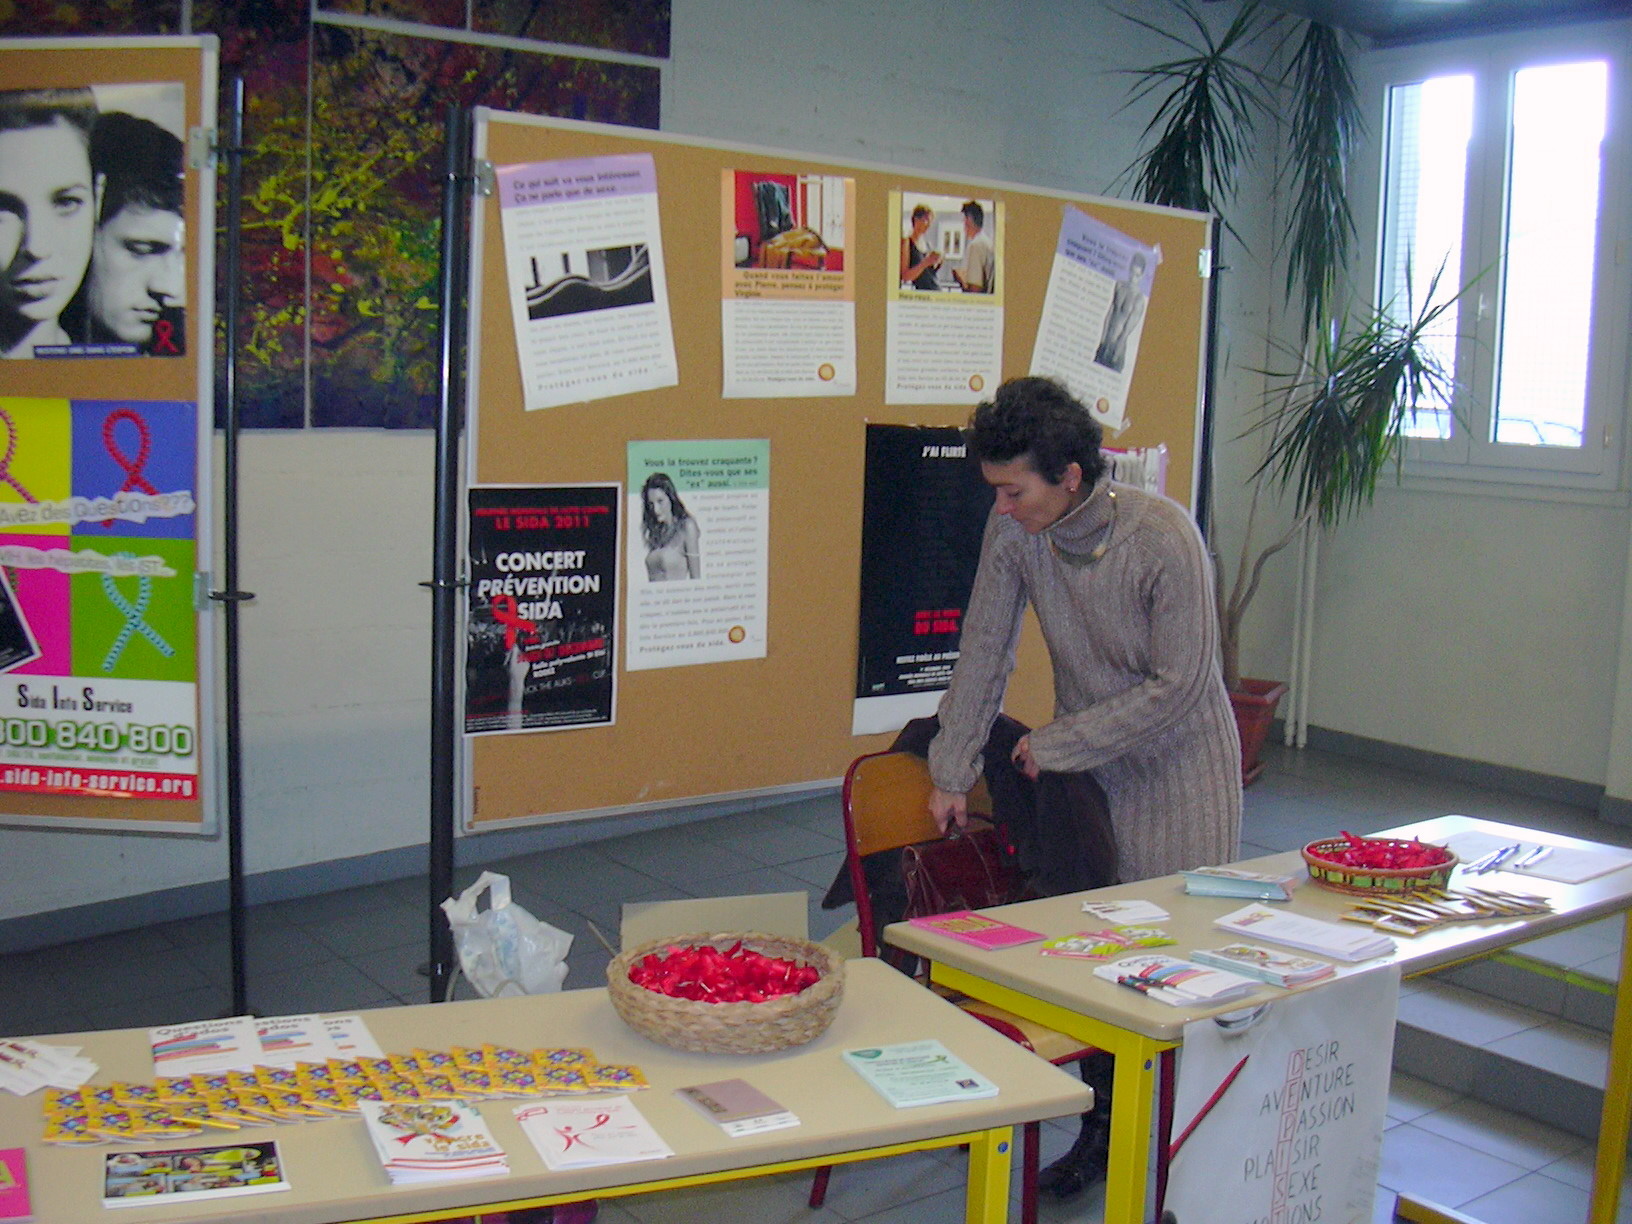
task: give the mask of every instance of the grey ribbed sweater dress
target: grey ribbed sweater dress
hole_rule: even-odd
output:
[[[1238,736],[1219,666],[1212,568],[1191,516],[1176,502],[1104,479],[1087,502],[1035,537],[995,510],[987,525],[976,579],[963,625],[960,657],[939,708],[942,730],[930,747],[931,776],[943,791],[968,792],[979,773],[981,747],[1002,702],[1028,600],[1035,608],[1052,660],[1056,720],[1030,733],[1030,749],[1041,770],[1060,772],[1091,771],[1107,793],[1125,882],[1238,858],[1242,798]]]

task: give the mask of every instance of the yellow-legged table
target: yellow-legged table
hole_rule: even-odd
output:
[[[1211,1008],[1175,1008],[1085,974],[1081,962],[1038,955],[1035,943],[990,953],[904,923],[886,928],[887,942],[931,960],[933,980],[1047,1025],[1115,1055],[1112,1132],[1104,1224],[1146,1224],[1150,1140],[1158,1055],[1181,1044],[1188,1021],[1227,1012],[1286,993],[1268,985],[1251,997]],[[1531,876],[1497,872],[1477,878],[1480,884],[1548,897],[1553,914],[1448,925],[1417,937],[1397,937],[1393,955],[1338,969],[1339,977],[1393,960],[1407,977],[1491,953],[1530,939],[1622,912],[1632,925],[1632,866],[1572,886]],[[1211,926],[1213,920],[1246,904],[1242,900],[1185,895],[1180,877],[1172,876],[982,911],[1052,937],[1070,934],[1091,925],[1079,908],[1083,898],[1144,898],[1163,906],[1173,917],[1160,925],[1176,940],[1173,954],[1224,943],[1234,937]],[[1632,1110],[1632,932],[1625,934],[1589,1224],[1614,1224]],[[1376,834],[1441,842],[1461,832],[1484,832],[1503,840],[1591,850],[1595,843],[1451,814]],[[1354,903],[1351,897],[1304,882],[1287,908],[1294,912],[1333,921]],[[1303,871],[1301,856],[1295,850],[1236,864],[1257,871]],[[1445,1217],[1402,1196],[1398,1211],[1426,1224]],[[1298,989],[1321,989],[1318,982]]]
[[[991,1224],[1007,1220],[1012,1129],[1016,1124],[1081,1111],[1092,1096],[1076,1077],[1049,1065],[876,960],[848,962],[845,998],[829,1031],[808,1045],[766,1056],[689,1055],[647,1041],[622,1024],[601,988],[530,997],[368,1011],[362,1014],[385,1052],[493,1043],[516,1047],[589,1046],[606,1062],[639,1064],[653,1085],[635,1096],[640,1111],[676,1152],[671,1159],[550,1173],[512,1116],[513,1101],[486,1102],[481,1111],[509,1158],[509,1177],[391,1186],[359,1119],[343,1118],[210,1134],[198,1139],[138,1145],[157,1149],[254,1140],[276,1140],[291,1190],[198,1203],[130,1208],[128,1221],[318,1224],[363,1220],[426,1221],[467,1217],[476,1212],[634,1194],[963,1144],[970,1148],[966,1219]],[[43,1146],[41,1099],[0,1093],[0,1147],[26,1147],[36,1224],[84,1224],[107,1215],[101,1201],[102,1147],[75,1149]],[[841,1050],[934,1037],[1001,1087],[993,1099],[895,1110],[842,1062]],[[797,1114],[801,1126],[734,1140],[676,1096],[674,1088],[735,1076],[746,1079]],[[78,1045],[101,1066],[96,1082],[153,1078],[146,1029],[50,1037],[55,1043]]]

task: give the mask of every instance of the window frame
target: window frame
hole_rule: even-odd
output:
[[[1353,162],[1352,193],[1360,238],[1354,283],[1375,303],[1380,295],[1390,88],[1442,75],[1468,72],[1475,78],[1474,116],[1465,187],[1463,238],[1463,280],[1486,268],[1483,277],[1457,305],[1457,420],[1450,440],[1410,438],[1404,450],[1404,471],[1412,483],[1474,482],[1596,494],[1617,493],[1625,488],[1625,438],[1632,412],[1629,396],[1632,349],[1632,215],[1632,21],[1620,20],[1371,51],[1356,58],[1356,76],[1368,130]],[[1556,447],[1496,442],[1492,438],[1500,294],[1504,278],[1512,80],[1518,68],[1598,57],[1609,62],[1609,95],[1601,167],[1585,412],[1581,447]]]

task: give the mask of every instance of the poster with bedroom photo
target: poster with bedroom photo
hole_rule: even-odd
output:
[[[185,93],[181,82],[0,91],[0,265],[0,356],[26,359],[184,356],[187,347],[184,191]]]
[[[726,398],[854,395],[856,389],[855,276],[848,246],[854,227],[855,179],[842,176],[725,169],[722,173],[722,316],[723,394]]]

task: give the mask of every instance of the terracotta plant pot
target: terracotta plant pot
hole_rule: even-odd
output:
[[[1265,769],[1260,755],[1280,700],[1287,690],[1286,683],[1242,677],[1240,690],[1229,693],[1236,720],[1241,744],[1243,786],[1251,785]]]

